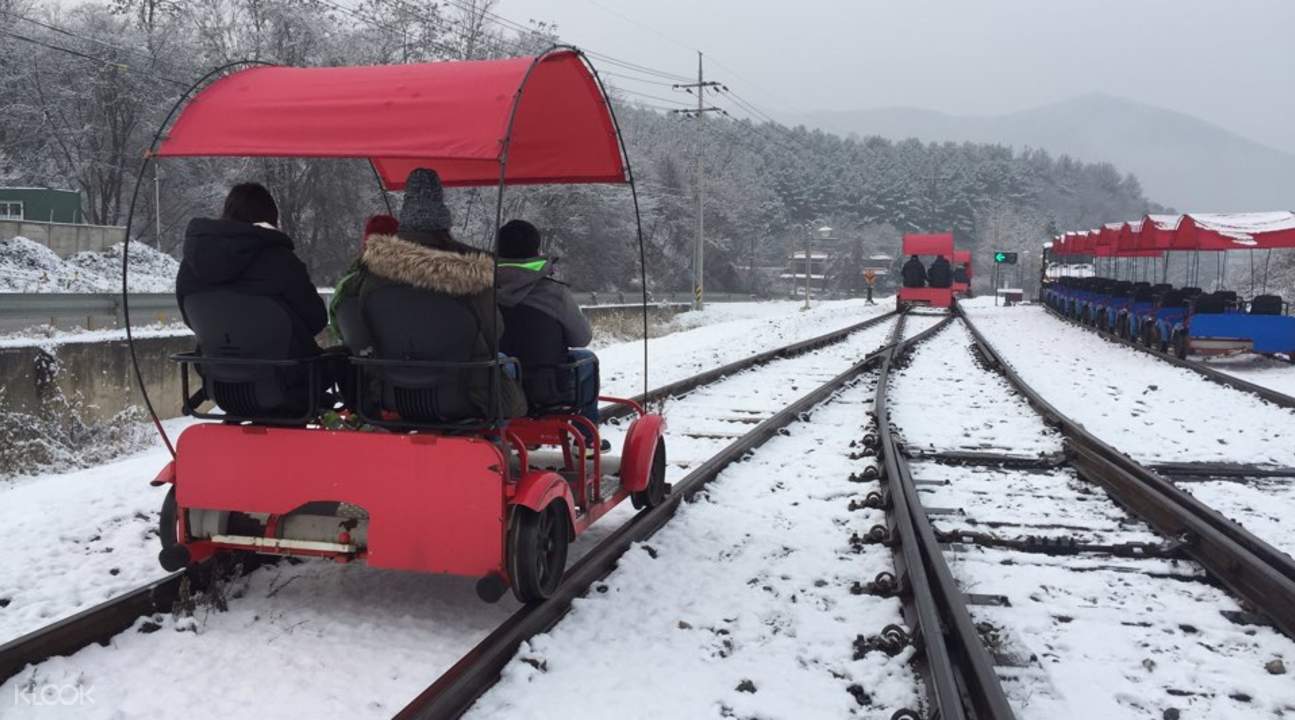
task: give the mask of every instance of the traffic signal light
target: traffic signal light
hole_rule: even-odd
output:
[[[1013,265],[1017,263],[1018,253],[998,251],[994,253],[993,259],[994,263],[1001,264],[1008,264]]]

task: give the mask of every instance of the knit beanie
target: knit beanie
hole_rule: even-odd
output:
[[[418,168],[410,172],[406,182],[404,199],[400,212],[399,220],[401,229],[418,232],[448,231],[452,224],[451,211],[444,201],[444,191],[438,174],[433,170],[425,168]]]
[[[511,220],[500,228],[498,240],[498,250],[500,258],[511,259],[524,259],[538,256],[540,252],[541,237],[537,228],[532,224],[524,220]]]

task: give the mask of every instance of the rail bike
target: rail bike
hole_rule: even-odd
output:
[[[184,386],[184,411],[204,421],[185,428],[173,448],[174,459],[151,482],[169,487],[162,510],[160,563],[170,571],[186,568],[225,552],[365,561],[370,567],[474,577],[479,597],[493,603],[510,588],[521,602],[542,601],[561,584],[569,543],[627,498],[639,508],[658,506],[667,496],[664,420],[632,400],[602,397],[633,415],[619,448],[604,449],[600,428],[576,412],[576,389],[517,419],[499,413],[499,370],[516,362],[505,358],[482,362],[464,362],[456,350],[421,340],[368,357],[293,358],[283,350],[288,318],[273,301],[224,291],[192,296],[185,304],[201,350],[176,356]],[[358,158],[369,162],[383,192],[400,190],[411,169],[435,168],[446,187],[498,187],[495,225],[499,229],[506,185],[616,182],[634,188],[628,157],[603,85],[583,52],[563,45],[528,58],[361,67],[226,66],[200,81],[178,102],[157,133],[149,160],[186,157]],[[363,431],[322,427],[316,386],[325,362],[341,363],[353,374]],[[489,374],[491,412],[472,414],[453,400],[473,373]],[[395,311],[416,318],[435,309],[406,305]],[[190,370],[198,371],[200,389],[190,394]],[[550,368],[574,378],[574,363]],[[207,399],[219,409],[202,410]]]

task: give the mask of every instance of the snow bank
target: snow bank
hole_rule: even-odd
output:
[[[0,292],[27,293],[82,293],[115,292],[120,290],[123,244],[118,244],[103,252],[83,252],[65,260],[43,245],[22,236],[0,241]],[[180,263],[168,255],[148,246],[137,243],[130,250],[130,289],[135,292],[170,292],[174,287],[174,281]]]

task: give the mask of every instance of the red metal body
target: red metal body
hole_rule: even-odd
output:
[[[951,308],[954,291],[953,288],[901,288],[898,294],[898,303],[912,305],[920,305],[941,308]]]
[[[941,255],[950,260],[954,257],[953,235],[949,232],[939,234],[907,234],[903,237],[902,248],[904,257],[916,255],[920,257],[933,257]],[[954,288],[913,288],[901,287],[897,296],[897,304],[901,307],[908,305],[919,305],[942,308],[952,307]]]
[[[180,539],[196,562],[224,549],[243,549],[247,546],[191,538],[186,525],[186,509],[197,509],[269,514],[265,537],[275,538],[280,519],[312,502],[342,502],[361,507],[369,514],[366,546],[350,553],[306,548],[257,548],[262,553],[364,560],[373,567],[478,577],[494,574],[507,578],[506,536],[513,505],[541,511],[557,499],[565,504],[573,535],[578,535],[631,494],[646,489],[656,446],[665,431],[663,417],[644,413],[630,424],[624,443],[619,484],[607,494],[602,491],[602,453],[594,449],[591,461],[581,462],[586,447],[577,425],[593,426],[586,418],[571,415],[510,421],[503,435],[509,442],[502,446],[492,438],[418,433],[379,433],[207,423],[187,428],[178,439],[177,458],[153,480],[153,484],[175,483]],[[576,444],[578,453],[566,453],[566,474],[529,466],[528,447]],[[604,398],[628,404],[643,412],[635,402]]]

